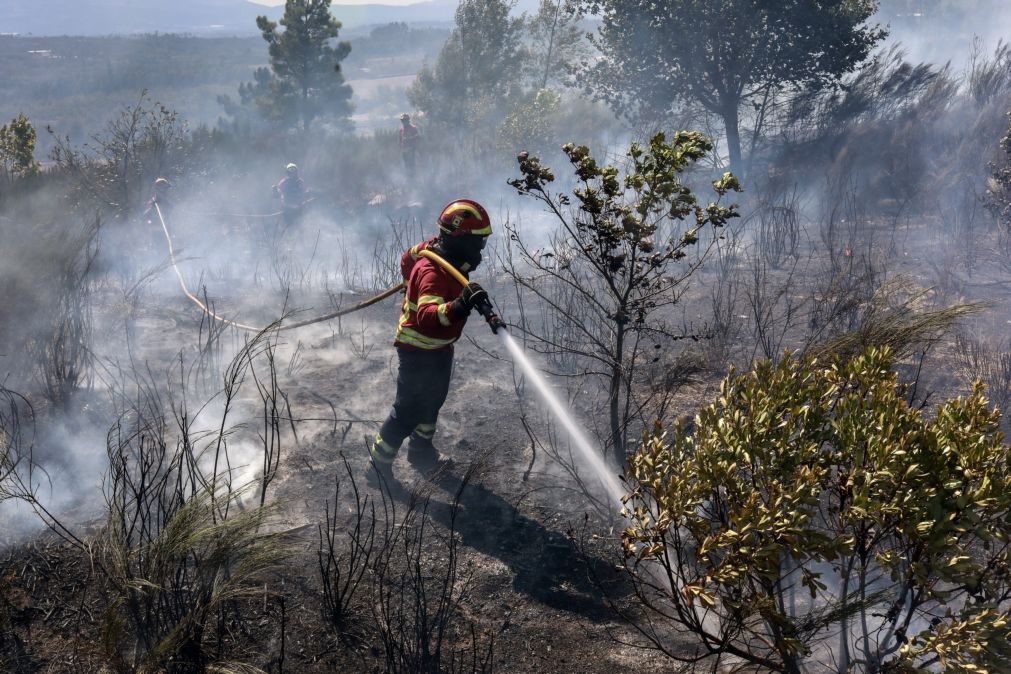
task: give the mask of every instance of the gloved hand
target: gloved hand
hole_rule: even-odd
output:
[[[460,296],[454,300],[451,305],[451,312],[458,318],[462,318],[468,316],[474,308],[483,302],[486,303],[490,302],[488,294],[479,284],[473,282],[465,286]]]

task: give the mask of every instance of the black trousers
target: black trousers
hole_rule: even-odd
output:
[[[382,426],[379,433],[385,454],[395,454],[405,439],[413,433],[426,438],[432,438],[440,410],[448,395],[453,363],[453,350],[437,351],[409,350],[398,347],[399,366],[396,397],[390,414]]]

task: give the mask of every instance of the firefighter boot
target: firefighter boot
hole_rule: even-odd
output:
[[[389,445],[378,435],[373,439],[366,438],[366,444],[369,449],[370,458],[366,481],[371,485],[380,487],[392,485],[395,481],[392,468],[396,454],[395,450],[391,452],[387,449]]]
[[[410,437],[408,443],[408,460],[414,468],[421,472],[426,473],[451,466],[451,460],[442,457],[433,444],[432,439],[421,432],[415,431]]]

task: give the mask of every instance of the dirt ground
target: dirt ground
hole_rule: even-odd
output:
[[[611,608],[631,599],[618,567],[620,521],[603,517],[541,453],[535,456],[519,418],[521,413],[504,349],[479,318],[473,318],[457,350],[452,391],[441,415],[436,443],[452,464],[434,479],[418,473],[401,455],[395,467],[396,481],[387,498],[401,508],[419,491],[428,496],[428,514],[440,537],[453,525],[459,544],[459,575],[466,592],[457,609],[483,647],[493,643],[493,667],[502,672],[551,672],[676,671],[675,664],[652,652],[626,645],[635,633]],[[339,323],[325,323],[281,337],[282,383],[297,419],[298,439],[287,439],[270,499],[282,504],[279,527],[290,530],[290,557],[257,599],[248,600],[246,621],[228,627],[229,656],[272,672],[383,671],[381,645],[372,638],[340,642],[324,623],[319,611],[318,530],[338,479],[347,487],[343,456],[362,492],[378,499],[377,487],[366,483],[367,455],[364,438],[373,434],[388,411],[395,389],[396,359],[392,339],[399,307],[390,299]],[[108,608],[101,581],[86,554],[45,533],[0,555],[0,559],[0,661],[17,672],[102,671],[101,621]],[[200,314],[168,285],[151,292],[137,310],[135,338],[153,361],[167,362],[196,332]],[[988,251],[985,264],[945,268],[947,300],[990,302],[989,320],[1001,325],[1009,295],[1007,268],[998,252]],[[892,261],[891,274],[907,274],[922,287],[936,286],[939,279],[927,272],[931,232],[919,230],[924,246],[909,245]],[[936,347],[924,382],[941,396],[960,392],[950,340]],[[683,393],[679,415],[712,398],[719,377],[705,376]],[[225,314],[239,305],[222,290],[217,308]],[[703,312],[705,274],[690,312]],[[460,490],[469,466],[481,464],[473,480]],[[103,310],[108,319],[118,310],[111,298]],[[114,351],[117,328],[109,328],[108,347]],[[94,534],[99,520],[92,520],[79,531]],[[458,491],[460,508],[454,519],[452,501]],[[339,509],[351,525],[347,500]],[[465,644],[469,635],[458,633],[454,643]],[[323,305],[317,296],[305,304]]]
[[[458,568],[466,593],[458,608],[484,647],[493,644],[495,670],[523,672],[606,672],[618,667],[666,671],[653,657],[617,645],[608,634],[626,629],[608,606],[603,587],[619,601],[627,592],[617,571],[618,521],[606,523],[541,455],[534,460],[529,440],[522,428],[510,364],[485,353],[506,354],[488,327],[475,317],[457,349],[451,395],[441,414],[436,443],[452,464],[433,481],[417,471],[400,455],[389,500],[401,508],[419,491],[428,495],[428,514],[439,537],[449,529],[452,502],[470,465],[480,463],[478,474],[462,491],[454,526],[460,545]],[[287,438],[277,479],[271,489],[272,499],[282,505],[278,527],[292,531],[288,562],[249,610],[255,616],[234,635],[235,649],[229,656],[273,672],[382,671],[384,667],[377,642],[340,643],[323,623],[319,610],[318,533],[327,503],[334,500],[335,478],[349,485],[341,457],[346,457],[358,487],[378,499],[377,486],[367,483],[366,437],[372,436],[387,413],[395,391],[396,357],[392,339],[400,306],[392,299],[344,320],[341,326],[322,324],[280,338],[282,382],[297,420],[298,440]],[[86,554],[44,533],[28,544],[10,549],[0,559],[0,574],[10,638],[0,644],[0,661],[20,672],[100,671],[102,616],[108,608],[103,586]],[[170,289],[150,293],[137,311],[133,341],[143,345],[149,363],[169,363],[182,344],[194,338],[200,312]],[[83,538],[99,531],[101,503],[89,503],[65,517]],[[99,325],[115,325],[116,304],[110,292],[105,315],[95,317]],[[215,305],[223,315],[234,306],[225,295]],[[107,348],[114,351],[119,328],[109,328]],[[285,641],[283,671],[279,661],[282,621]],[[221,342],[236,344],[243,338],[234,334]],[[286,603],[284,622],[279,608],[282,595]]]

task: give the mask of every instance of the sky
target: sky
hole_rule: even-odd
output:
[[[390,5],[405,5],[414,4],[422,0],[333,0],[332,4],[337,5],[377,4]],[[275,6],[284,5],[285,0],[250,0],[256,4],[271,6]]]

